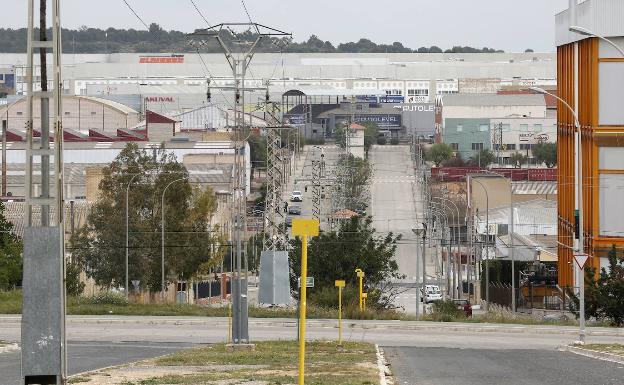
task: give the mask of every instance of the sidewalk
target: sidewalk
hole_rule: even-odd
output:
[[[548,335],[567,335],[574,336],[578,335],[578,327],[572,326],[557,326],[535,325],[503,324],[449,322],[413,321],[343,320],[343,328],[357,330],[380,330],[411,331],[442,330],[452,332],[487,333],[520,333]],[[67,324],[98,324],[102,325],[123,324],[168,325],[192,325],[218,327],[227,327],[229,319],[221,317],[200,317],[116,316],[67,316]],[[249,327],[297,327],[297,319],[249,318]],[[624,337],[624,328],[594,327],[588,327],[586,332],[587,336],[603,336]],[[337,328],[337,319],[309,319],[306,324],[311,328]],[[21,315],[0,315],[0,324],[16,324],[21,322]]]

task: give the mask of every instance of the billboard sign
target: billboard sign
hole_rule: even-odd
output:
[[[369,95],[359,95],[356,97],[357,101],[371,103],[378,103],[378,98],[377,96]]]
[[[379,103],[404,103],[405,98],[401,95],[386,95],[384,96],[380,96],[379,99]]]
[[[355,115],[355,122],[360,124],[369,122],[373,122],[377,124],[380,128],[385,127],[385,128],[394,127],[398,128],[402,126],[402,116],[399,114],[368,114],[366,115]],[[343,115],[339,116],[336,116],[336,120],[349,121],[350,117],[347,115]]]
[[[184,55],[174,55],[167,56],[139,56],[139,64],[180,64],[184,63]]]
[[[286,125],[305,125],[306,123],[306,118],[305,114],[284,114],[283,117],[283,123]]]

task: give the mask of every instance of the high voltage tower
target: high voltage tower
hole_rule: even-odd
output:
[[[236,272],[232,287],[233,318],[232,327],[232,336],[234,343],[249,342],[248,323],[247,290],[247,279],[243,276],[242,245],[242,236],[243,228],[246,228],[246,180],[244,159],[242,155],[247,137],[243,139],[245,77],[256,50],[262,40],[267,39],[279,40],[279,38],[290,37],[290,34],[251,21],[247,23],[222,23],[188,35],[192,39],[189,43],[197,48],[207,44],[207,39],[216,39],[222,49],[227,61],[231,68],[234,80],[234,109],[235,121],[234,128],[236,137],[235,148],[235,171],[232,222],[235,226],[234,236],[236,252],[235,265]],[[250,35],[254,37],[251,41],[239,39],[239,35]],[[234,29],[242,30],[242,34],[235,33]],[[236,52],[235,47],[241,48]]]
[[[321,219],[322,195],[322,187],[321,185],[322,181],[323,159],[322,157],[321,160],[312,160],[312,201],[313,205],[312,209],[313,213],[313,217],[320,220]]]
[[[267,190],[265,206],[265,226],[264,249],[274,251],[283,250],[286,244],[286,238],[283,226],[285,218],[282,209],[284,202],[282,198],[282,184],[284,159],[282,157],[280,132],[278,127],[267,127],[267,179],[266,177]]]

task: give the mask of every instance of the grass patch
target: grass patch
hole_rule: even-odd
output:
[[[67,315],[117,315],[140,316],[191,316],[214,317],[227,317],[229,310],[225,307],[214,307],[179,304],[143,304],[127,303],[123,297],[105,294],[92,297],[67,297]],[[346,319],[414,320],[414,318],[403,313],[394,311],[380,311],[368,310],[362,313],[346,307],[342,316]],[[270,308],[250,307],[248,316],[256,318],[298,318],[298,312],[296,308]],[[21,314],[22,302],[22,291],[12,291],[10,292],[0,292],[0,314]],[[311,319],[332,319],[337,318],[337,310],[318,306],[308,306],[307,317]]]
[[[624,345],[620,344],[587,344],[583,346],[576,346],[583,349],[601,352],[619,355],[624,357]]]
[[[75,384],[88,382],[92,379],[90,377],[78,376],[77,377],[73,377],[68,379],[68,384]]]
[[[181,384],[207,384],[218,380],[259,381],[266,381],[272,384],[296,383],[298,372],[298,343],[294,341],[258,342],[254,351],[228,351],[224,343],[202,348],[185,350],[153,360],[154,364],[160,366],[212,366],[213,370],[199,374],[182,376],[176,375],[157,377],[142,381],[140,385]],[[376,352],[373,344],[346,342],[342,351],[338,350],[335,343],[319,341],[306,344],[306,384],[331,385],[368,385],[377,383],[378,377],[376,362]]]

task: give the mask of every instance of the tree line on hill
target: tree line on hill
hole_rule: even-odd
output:
[[[77,29],[63,29],[63,53],[108,53],[112,52],[129,53],[148,52],[152,53],[167,52],[193,52],[197,49],[189,44],[189,39],[185,33],[173,30],[167,31],[155,23],[151,23],[149,30],[121,29],[109,28],[105,30],[83,26]],[[444,50],[438,46],[422,47],[414,49],[405,46],[400,42],[395,42],[391,44],[378,44],[366,38],[362,38],[355,42],[342,43],[335,45],[329,41],[324,41],[315,35],[311,35],[306,41],[296,42],[291,41],[287,43],[286,39],[281,39],[277,44],[269,39],[263,39],[257,49],[258,52],[280,52],[280,46],[284,53],[495,53],[504,51],[486,47],[478,48],[467,46],[457,46]],[[13,29],[9,28],[0,28],[0,52],[7,53],[21,53],[26,52],[26,28]],[[220,32],[221,38],[227,41],[235,40],[252,41],[257,36],[250,31],[235,34],[225,29]],[[201,48],[201,52],[220,53],[221,49],[215,39],[208,39]]]

